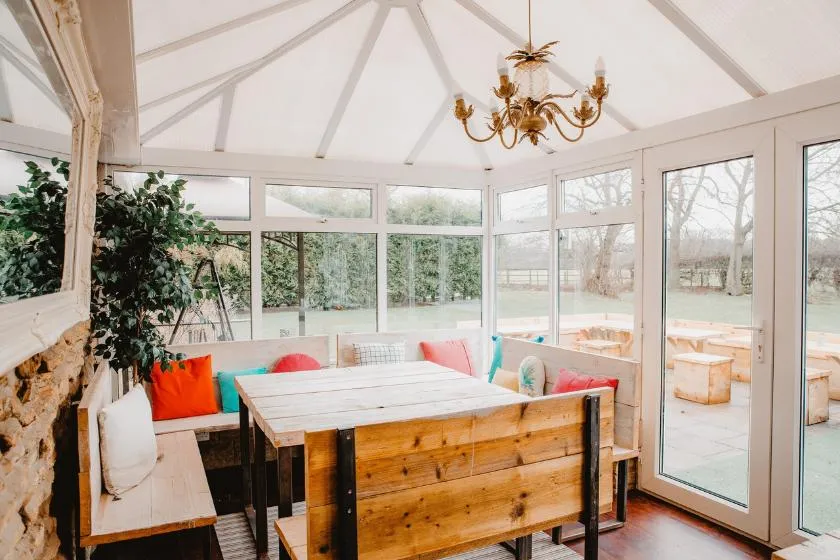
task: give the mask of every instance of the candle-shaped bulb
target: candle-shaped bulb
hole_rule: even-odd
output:
[[[509,71],[507,61],[505,57],[502,53],[498,53],[497,58],[497,71],[500,76],[504,75],[505,76],[509,75]]]
[[[454,91],[453,96],[456,101],[463,101],[464,99],[464,95],[461,89],[461,88],[456,85],[454,89]]]
[[[587,104],[591,103],[592,99],[589,95],[584,93],[581,97],[582,103],[583,104]]]
[[[606,70],[605,62],[603,57],[599,56],[596,61],[595,68],[595,74],[597,77],[601,77],[605,76]]]

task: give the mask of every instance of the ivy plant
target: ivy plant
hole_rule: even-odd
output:
[[[194,287],[188,275],[189,267],[178,257],[178,253],[191,245],[212,243],[218,235],[217,228],[183,199],[184,179],[167,182],[163,171],[148,174],[143,186],[131,192],[115,185],[111,177],[105,178],[105,190],[97,194],[96,239],[93,262],[92,331],[95,339],[94,354],[109,360],[113,368],[133,370],[135,378],[149,379],[153,364],[158,361],[168,365],[175,356],[166,349],[165,342],[155,324],[172,324],[178,311],[194,304],[197,300],[207,296],[206,288]]]
[[[26,184],[18,187],[19,192],[0,197],[0,302],[38,296],[60,291],[65,248],[64,217],[66,205],[67,189],[66,185],[69,175],[69,164],[54,157],[51,162],[55,172],[46,171],[33,161],[25,162],[28,178]]]

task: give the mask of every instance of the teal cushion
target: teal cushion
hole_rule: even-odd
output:
[[[502,363],[502,335],[494,335],[491,337],[493,344],[493,355],[488,376],[488,381],[492,383],[497,369],[501,367]],[[530,340],[533,342],[538,343],[543,343],[546,337],[539,335]]]
[[[260,375],[267,373],[267,367],[262,367],[236,371],[221,371],[217,373],[217,376],[221,397],[223,413],[239,412],[239,397],[234,384],[234,378],[239,376]]]

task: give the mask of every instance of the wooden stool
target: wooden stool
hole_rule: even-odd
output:
[[[580,351],[595,354],[619,357],[621,353],[621,343],[607,340],[584,340],[578,342],[578,347]]]
[[[735,340],[717,338],[708,340],[704,343],[704,352],[710,354],[730,357],[734,359],[732,366],[732,379],[736,381],[747,382],[751,382],[751,369],[752,347],[751,343]]]
[[[674,395],[679,398],[703,404],[717,404],[729,402],[731,395],[731,375],[733,358],[703,353],[687,353],[674,355],[674,376],[675,384]]]
[[[806,367],[805,371],[806,375],[807,397],[806,406],[806,424],[809,425],[825,422],[829,419],[829,380],[832,372],[830,370]]]

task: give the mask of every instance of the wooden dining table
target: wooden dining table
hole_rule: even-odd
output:
[[[305,432],[425,417],[486,407],[527,401],[528,397],[434,363],[420,361],[392,364],[327,369],[303,372],[235,377],[235,385],[239,396],[240,442],[242,473],[243,504],[256,540],[257,559],[268,558],[266,444],[273,446],[277,453],[277,518],[292,516],[292,448],[303,445]],[[254,430],[254,475],[252,486],[251,473],[250,424],[252,417]],[[284,558],[284,547],[280,546],[280,559]]]

